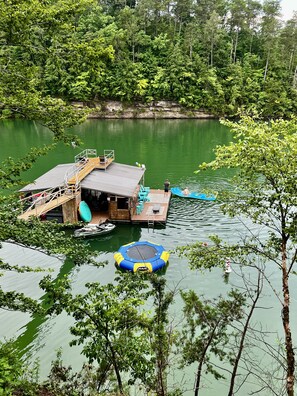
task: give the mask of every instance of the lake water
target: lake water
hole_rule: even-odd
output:
[[[57,164],[73,162],[74,156],[85,148],[96,148],[99,155],[105,149],[115,150],[115,162],[133,165],[138,162],[146,165],[145,185],[154,188],[163,188],[164,179],[168,178],[172,186],[187,187],[193,191],[200,191],[204,189],[220,192],[230,188],[229,182],[232,172],[228,170],[213,172],[209,171],[193,174],[200,163],[214,159],[213,150],[217,144],[226,144],[231,141],[230,131],[217,121],[209,120],[90,120],[74,130],[84,142],[84,146],[75,149],[58,144],[57,148],[46,157],[39,159],[34,167],[23,177],[30,182]],[[217,234],[227,241],[234,242],[247,232],[246,225],[252,230],[257,230],[254,225],[224,216],[220,210],[220,200],[213,202],[194,201],[172,197],[166,227],[152,230],[142,226],[118,225],[113,233],[90,241],[91,248],[100,252],[98,261],[109,261],[105,268],[96,268],[86,265],[75,267],[69,262],[63,262],[58,258],[46,256],[42,253],[5,243],[0,251],[1,257],[11,263],[19,263],[53,269],[53,277],[63,273],[70,274],[75,292],[83,292],[85,283],[90,281],[113,282],[115,271],[113,255],[121,245],[132,241],[147,240],[161,244],[168,250],[172,251],[178,246],[198,241],[208,241],[208,235]],[[63,347],[63,362],[72,365],[74,369],[79,369],[83,360],[77,347],[69,347],[68,343],[71,339],[68,329],[73,320],[64,314],[48,319],[32,319],[26,314],[0,311],[0,335],[1,339],[18,336],[21,346],[35,358],[39,358],[41,363],[41,376],[45,378],[51,361],[55,358],[57,349]],[[193,289],[207,297],[211,297],[226,293],[235,284],[240,285],[240,278],[235,267],[229,278],[229,282],[225,282],[220,269],[205,273],[189,270],[187,260],[172,253],[165,276],[170,288],[177,287],[185,289]],[[17,121],[7,121],[0,124],[1,145],[0,150],[0,161],[9,156],[19,158],[35,145],[39,147],[51,142],[51,134],[47,129],[33,122]],[[282,336],[282,330],[280,318],[280,307],[270,288],[266,288],[262,303],[268,308],[256,314],[254,321],[260,321],[273,332],[273,338],[276,342],[276,331]],[[5,274],[0,280],[5,291],[14,288],[36,298],[42,297],[42,293],[37,286],[42,274]],[[202,395],[211,396],[225,394],[226,384],[222,381],[216,382],[207,377]],[[269,271],[270,279],[277,289],[281,291],[279,272],[272,267]],[[181,301],[177,298],[172,314],[178,316],[181,309]],[[189,379],[186,387],[190,389],[194,381],[193,373],[188,369]],[[297,292],[292,293],[292,306],[296,309]],[[292,328],[296,328],[296,314],[292,319]]]

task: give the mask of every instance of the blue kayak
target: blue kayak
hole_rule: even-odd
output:
[[[174,187],[172,188],[171,189],[171,193],[174,195],[184,198],[199,199],[201,200],[212,201],[216,200],[216,196],[212,194],[206,195],[208,194],[203,193],[191,192],[188,194],[184,194],[182,190],[178,187]]]

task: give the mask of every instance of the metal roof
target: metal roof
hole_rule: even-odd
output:
[[[145,170],[139,167],[115,163],[111,163],[106,170],[95,170],[82,180],[81,187],[85,189],[91,189],[104,192],[118,196],[132,197],[134,193],[136,188],[140,181],[145,171]]]
[[[90,189],[116,195],[117,196],[132,197],[138,184],[139,184],[145,171],[143,168],[134,166],[116,163],[113,162],[104,170],[95,169],[87,176],[82,180],[81,185],[82,189]],[[58,165],[35,180],[34,183],[29,184],[20,190],[22,192],[27,192],[38,191],[63,186],[66,172],[72,168],[74,164],[62,164]]]
[[[26,192],[37,191],[63,186],[64,184],[64,180],[66,172],[72,168],[74,164],[70,163],[71,164],[62,164],[58,165],[47,172],[35,180],[34,182],[27,185],[20,190],[22,192]]]

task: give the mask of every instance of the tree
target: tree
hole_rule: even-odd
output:
[[[231,333],[229,327],[232,321],[241,319],[243,316],[243,309],[245,302],[244,295],[235,290],[228,293],[229,300],[221,297],[216,301],[204,300],[198,297],[194,291],[182,292],[181,294],[185,304],[183,310],[185,315],[186,323],[183,328],[181,342],[183,346],[182,355],[184,364],[198,363],[195,382],[194,395],[198,396],[201,385],[203,367],[206,366],[206,372],[212,373],[217,380],[223,377],[211,362],[211,354],[214,354],[221,361],[227,358],[232,358],[228,354],[226,347],[230,342]]]
[[[264,83],[266,80],[270,63],[271,57],[277,46],[278,40],[277,34],[279,30],[279,22],[277,18],[280,16],[280,0],[265,0],[263,6],[263,10],[264,14],[262,18],[262,22],[261,26],[262,30],[261,34],[263,42],[263,48],[265,52],[266,60],[264,76]]]
[[[59,98],[54,97],[44,90],[42,71],[43,63],[48,49],[46,46],[48,42],[44,41],[43,36],[49,38],[57,26],[64,24],[66,17],[73,21],[74,12],[81,6],[73,5],[69,8],[67,1],[57,10],[55,5],[49,6],[36,1],[31,2],[20,0],[13,2],[2,2],[0,6],[0,22],[2,51],[0,62],[1,71],[0,80],[0,115],[1,119],[9,117],[13,117],[38,120],[53,131],[57,138],[67,139],[64,133],[65,129],[82,122],[88,112],[74,109]],[[92,0],[86,0],[87,4]]]
[[[235,63],[237,58],[237,50],[239,37],[239,33],[244,29],[246,22],[246,8],[247,6],[245,1],[241,0],[232,0],[230,6],[230,10],[231,14],[230,19],[230,26],[232,41],[232,51],[230,55],[230,60]]]
[[[235,140],[230,146],[221,146],[216,149],[216,159],[208,164],[202,164],[201,169],[237,168],[238,172],[235,177],[236,189],[240,194],[234,193],[233,197],[223,205],[224,212],[232,216],[241,215],[249,217],[252,221],[265,227],[267,234],[265,240],[257,239],[247,241],[244,247],[247,253],[252,253],[275,264],[281,271],[281,280],[282,298],[281,315],[284,334],[284,346],[286,353],[286,373],[285,377],[287,396],[293,396],[294,392],[295,368],[295,356],[291,330],[290,311],[290,294],[289,279],[297,260],[297,187],[296,183],[297,163],[297,118],[287,121],[281,119],[268,123],[255,121],[248,117],[243,117],[238,123],[228,122],[222,122],[231,128]]]
[[[18,202],[18,194],[8,193],[0,198],[0,242],[9,240],[13,243],[22,245],[32,249],[40,249],[47,254],[60,254],[71,259],[74,263],[79,264],[86,262],[95,264],[93,258],[94,254],[86,247],[77,242],[74,238],[69,237],[63,229],[63,225],[51,222],[43,222],[38,219],[32,219],[28,221],[19,220],[17,217],[19,213]],[[24,157],[15,162],[12,158],[9,158],[1,164],[0,189],[6,191],[12,190],[21,184],[20,174],[32,166],[41,155],[45,155],[53,146],[40,149],[33,149]],[[23,294],[12,290],[4,292],[0,286],[0,308],[8,310],[16,310],[24,312],[36,312],[41,310],[40,304],[36,301],[27,297]],[[34,269],[28,266],[10,265],[1,259],[1,248],[0,251],[0,277],[3,271],[11,271],[21,273],[32,271],[40,271],[39,267]]]
[[[132,56],[132,62],[134,63],[137,57],[137,48],[150,42],[149,36],[146,36],[143,30],[141,30],[140,21],[134,10],[129,9],[131,8],[126,7],[119,13],[118,20],[121,28],[125,29],[125,37],[130,50],[131,48]]]
[[[178,31],[178,37],[181,33],[183,25],[190,21],[191,21],[191,15],[193,15],[193,0],[176,0],[174,5],[173,6],[173,10],[175,22],[175,32]]]
[[[166,292],[166,281],[165,279],[153,274],[150,280],[152,287],[151,292],[148,294],[153,297],[154,314],[152,317],[150,322],[152,331],[151,342],[151,347],[154,354],[155,366],[155,373],[156,371],[155,379],[152,386],[155,391],[157,396],[165,396],[168,394],[167,385],[168,370],[170,366],[170,355],[172,351],[172,348],[175,343],[175,332],[169,324],[169,309],[173,302],[174,295],[174,291],[170,291]]]
[[[0,65],[0,119],[11,118],[21,118],[34,120],[49,128],[53,133],[54,140],[64,141],[67,145],[74,141],[80,143],[78,138],[66,132],[67,129],[84,121],[89,111],[85,110],[81,111],[68,104],[63,100],[52,95],[44,88],[43,67],[51,40],[58,30],[61,36],[66,33],[65,25],[71,32],[76,22],[76,12],[81,12],[94,1],[86,0],[75,4],[69,0],[59,3],[58,9],[55,3],[46,4],[36,1],[17,0],[0,3],[1,54]],[[40,222],[37,218],[26,222],[18,219],[19,210],[18,195],[13,192],[22,185],[21,174],[31,168],[39,157],[48,153],[56,145],[52,145],[40,149],[34,148],[23,157],[18,160],[9,157],[1,163],[0,187],[4,192],[0,199],[0,242],[8,240],[35,249],[41,249],[48,254],[55,254],[59,253],[74,260],[77,265],[92,260],[93,254],[73,239],[66,235],[61,225],[48,222]],[[4,292],[0,287],[0,305],[3,309],[35,312],[40,308],[37,302],[15,291]],[[32,271],[32,267],[12,266],[0,259],[0,270],[21,272]],[[99,42],[96,49],[101,54]]]
[[[204,29],[204,33],[206,38],[207,38],[207,42],[209,49],[209,63],[210,67],[214,67],[214,51],[217,44],[222,33],[221,33],[220,29],[221,21],[219,16],[214,10],[213,12],[210,16],[210,18],[206,21]]]
[[[297,13],[295,13],[292,19],[288,20],[286,24],[281,33],[280,39],[280,43],[282,48],[282,57],[287,66],[293,87],[296,88],[296,82],[297,60]]]
[[[50,308],[50,312],[59,312],[63,309],[76,320],[70,330],[74,338],[69,345],[83,345],[82,353],[87,357],[90,364],[95,361],[100,369],[101,384],[102,388],[114,374],[117,382],[117,389],[120,394],[124,394],[125,384],[123,377],[124,372],[129,375],[129,385],[133,384],[140,379],[145,385],[153,375],[154,365],[151,359],[149,337],[148,318],[144,311],[140,309],[145,302],[146,285],[141,276],[136,275],[132,277],[130,273],[121,273],[115,280],[115,284],[100,285],[99,283],[86,283],[87,291],[84,295],[73,295],[68,289],[70,284],[65,279],[53,286],[50,279],[43,282],[42,286],[48,293],[49,298],[56,303]]]
[[[113,284],[101,285],[97,283],[86,283],[87,290],[85,294],[71,295],[69,279],[63,278],[53,284],[50,277],[42,281],[42,288],[47,291],[48,303],[48,314],[59,313],[64,310],[74,318],[75,322],[70,330],[74,338],[69,345],[82,345],[82,354],[86,356],[89,364],[96,362],[97,390],[102,392],[109,385],[114,387],[114,391],[124,394],[128,386],[139,385],[148,392],[153,392],[160,396],[168,396],[167,381],[169,368],[172,368],[171,356],[176,340],[176,331],[174,326],[169,320],[169,310],[173,302],[175,291],[166,291],[166,279],[155,274],[150,274],[149,278],[144,274],[118,273]]]
[[[37,366],[33,369],[28,366],[27,363],[24,363],[17,352],[14,343],[11,341],[4,343],[0,342],[0,363],[1,367],[0,374],[0,394],[4,396],[8,395],[12,395],[19,392],[17,391],[22,391],[22,394],[38,394],[39,387],[36,383],[37,371],[36,373]]]

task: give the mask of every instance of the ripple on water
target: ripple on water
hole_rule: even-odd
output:
[[[224,238],[232,236],[237,228],[242,230],[242,225],[240,221],[236,219],[232,219],[222,214],[219,203],[213,202],[209,202],[186,199],[171,199],[170,209],[166,229],[171,233],[172,237],[177,236],[176,241],[183,242],[179,239],[181,234],[188,242],[191,241],[195,242],[198,238],[204,240],[208,238],[208,235],[217,234],[224,239]]]

